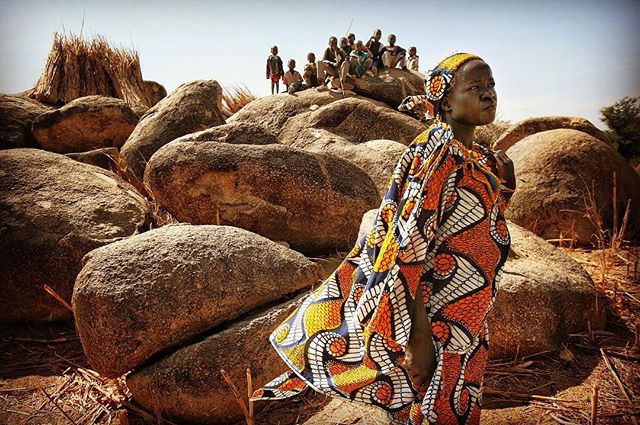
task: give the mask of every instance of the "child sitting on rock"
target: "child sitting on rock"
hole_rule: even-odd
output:
[[[415,46],[411,46],[410,48],[409,46],[409,55],[407,61],[407,66],[410,71],[414,71],[419,72],[419,57],[417,54],[417,50]]]
[[[289,59],[288,64],[289,70],[284,74],[283,81],[286,87],[288,93],[291,94],[297,91],[303,90],[308,87],[303,83],[303,79],[299,72],[295,70],[296,63],[294,59]]]
[[[366,44],[366,47],[370,54],[373,61],[372,66],[372,71],[375,76],[378,70],[384,67],[382,62],[381,53],[382,45],[379,41],[382,35],[382,31],[379,29],[375,29],[372,36]]]
[[[318,85],[316,59],[315,55],[312,51],[307,54],[307,59],[308,63],[304,66],[303,77],[305,84],[309,87],[317,87]]]
[[[406,70],[405,60],[406,50],[399,46],[395,45],[396,37],[393,33],[388,36],[388,45],[384,46],[380,51],[383,63],[385,67],[390,68],[396,68],[398,65],[401,69]]]
[[[348,56],[338,46],[338,39],[334,36],[329,37],[329,45],[325,50],[322,60],[317,62],[317,75],[319,84],[318,91],[322,91],[327,90],[326,81],[328,77],[338,77],[337,83],[340,87],[345,80],[349,69]],[[343,90],[341,86],[339,90]]]
[[[364,74],[367,73],[371,76],[374,74],[370,71],[372,64],[373,60],[370,56],[369,52],[366,51],[363,42],[359,39],[355,44],[355,48],[350,54],[350,73],[354,75],[357,78],[363,77],[365,79]]]

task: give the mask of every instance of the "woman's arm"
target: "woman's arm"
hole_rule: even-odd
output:
[[[511,159],[507,156],[505,152],[501,150],[498,150],[493,154],[496,161],[495,165],[498,173],[498,177],[505,183],[501,183],[501,192],[506,201],[509,202],[512,195],[516,188],[516,182],[514,165]]]
[[[416,296],[412,318],[412,330],[406,352],[404,366],[417,390],[423,385],[429,383],[434,373],[436,363],[435,350],[433,343],[431,327],[426,311],[421,289],[422,285],[418,285],[418,290]]]

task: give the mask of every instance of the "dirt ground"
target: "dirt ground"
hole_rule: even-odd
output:
[[[607,312],[608,323],[605,330],[573,334],[559,350],[517,358],[492,360],[485,376],[482,419],[482,424],[590,424],[594,410],[597,424],[633,424],[640,420],[640,276],[638,269],[639,247],[618,250],[565,250],[590,273],[596,285],[600,302]],[[133,401],[122,379],[105,379],[90,369],[86,361],[72,322],[49,324],[0,325],[0,424],[136,424],[173,423],[144,410]],[[307,392],[296,399],[286,402],[270,402],[254,419],[256,425],[297,424],[315,425],[326,424],[387,424],[385,415],[376,408]],[[327,261],[327,269],[335,268],[333,263]]]

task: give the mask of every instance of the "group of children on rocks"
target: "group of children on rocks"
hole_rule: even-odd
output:
[[[329,37],[329,46],[325,49],[322,59],[317,61],[314,52],[307,53],[307,60],[302,75],[295,69],[296,63],[294,59],[289,59],[287,65],[288,71],[284,71],[283,63],[278,54],[278,46],[273,46],[266,65],[266,78],[271,81],[271,93],[279,93],[279,81],[283,81],[286,91],[291,93],[313,87],[320,91],[329,90],[328,83],[339,92],[345,92],[345,82],[348,77],[365,79],[376,76],[379,70],[385,68],[397,68],[419,72],[419,58],[416,47],[410,47],[407,56],[407,51],[396,44],[396,38],[394,34],[388,35],[388,45],[383,45],[380,41],[383,32],[377,28],[366,44],[356,38],[353,33],[341,38],[339,43],[335,36]]]

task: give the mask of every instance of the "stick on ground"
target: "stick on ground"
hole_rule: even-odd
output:
[[[238,389],[233,382],[230,377],[224,369],[221,369],[220,371],[224,379],[227,383],[231,389],[237,402],[241,409],[247,423],[247,424],[251,425],[253,419],[249,415],[249,413],[242,397]]]
[[[601,347],[600,351],[607,367],[613,376],[616,383],[618,387],[631,407],[634,408],[635,406],[630,397],[627,391],[614,368],[613,367],[605,351]],[[639,423],[635,417],[630,417],[634,425],[636,425]]]

